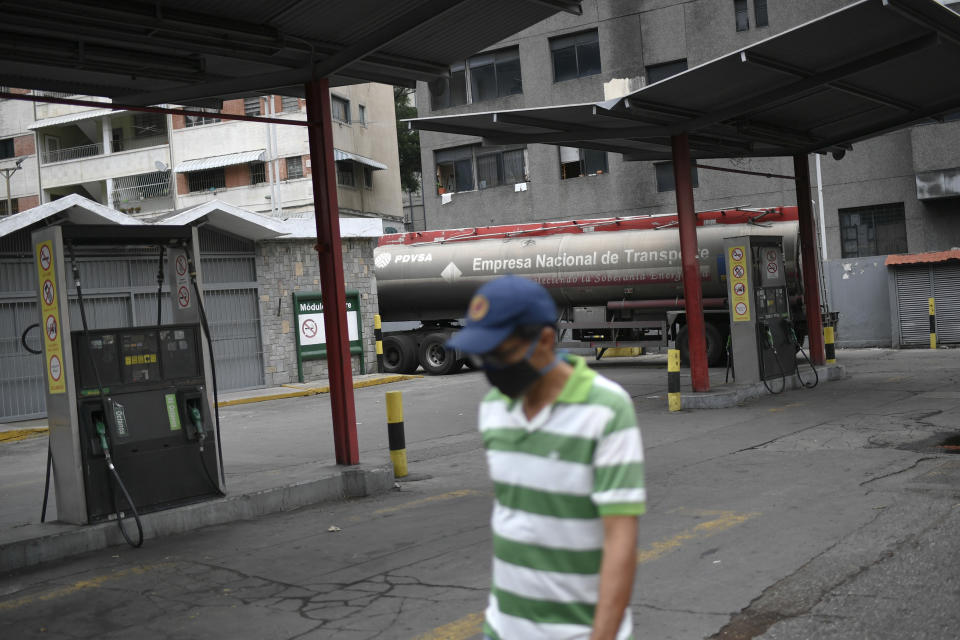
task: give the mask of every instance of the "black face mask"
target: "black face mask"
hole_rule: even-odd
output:
[[[560,360],[559,356],[552,362],[541,369],[536,368],[528,361],[536,347],[536,340],[524,355],[522,359],[515,363],[498,368],[486,367],[484,371],[489,382],[501,392],[512,399],[518,399],[528,389],[544,375],[554,368]]]

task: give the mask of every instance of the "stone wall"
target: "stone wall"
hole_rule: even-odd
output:
[[[295,240],[261,241],[257,245],[256,264],[260,293],[260,306],[266,386],[273,386],[297,382],[296,337],[293,302],[293,292],[315,292],[320,290],[319,264],[314,246],[315,240],[299,239]],[[359,291],[365,371],[360,371],[360,358],[356,354],[352,358],[353,374],[376,372],[376,361],[373,322],[378,306],[375,278],[372,267],[376,238],[344,238],[342,244],[346,291]],[[305,382],[328,378],[326,359],[306,361],[303,364]]]

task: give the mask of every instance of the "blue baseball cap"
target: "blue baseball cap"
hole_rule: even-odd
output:
[[[465,327],[451,338],[446,345],[468,354],[483,354],[492,351],[520,327],[530,325],[555,325],[557,310],[553,299],[544,287],[529,279],[512,275],[507,275],[488,282],[477,291],[469,304]]]

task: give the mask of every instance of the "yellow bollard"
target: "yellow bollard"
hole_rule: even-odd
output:
[[[405,443],[402,398],[402,392],[396,391],[386,392],[386,405],[388,433],[388,439],[391,459],[394,469],[395,478],[402,478],[408,475],[407,458]]]
[[[680,388],[680,354],[679,350],[672,349],[668,351],[668,405],[670,411],[680,411],[682,408],[682,402]]]
[[[384,364],[381,323],[381,318],[379,314],[374,315],[374,329],[376,353],[377,371],[379,373],[385,373]]]
[[[823,327],[826,364],[833,364],[836,362],[835,355],[835,328],[831,326]]]
[[[937,347],[936,329],[935,306],[935,300],[931,297],[929,300],[929,315],[930,347],[932,349],[936,349]]]

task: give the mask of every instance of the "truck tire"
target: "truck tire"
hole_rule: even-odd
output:
[[[437,333],[428,334],[421,342],[418,352],[418,359],[425,372],[431,375],[446,375],[460,369],[462,364],[454,350],[449,349],[445,346],[448,336],[444,333]]]
[[[412,337],[400,335],[388,335],[383,338],[383,349],[384,369],[386,373],[401,374],[415,373],[418,365],[416,345]]]
[[[723,341],[721,333],[715,326],[705,321],[704,330],[706,341],[706,346],[708,366],[718,366],[724,363],[724,359],[725,345]],[[689,356],[688,325],[684,325],[678,332],[676,340],[677,347],[680,351],[681,363],[685,366],[689,366],[690,361]]]

